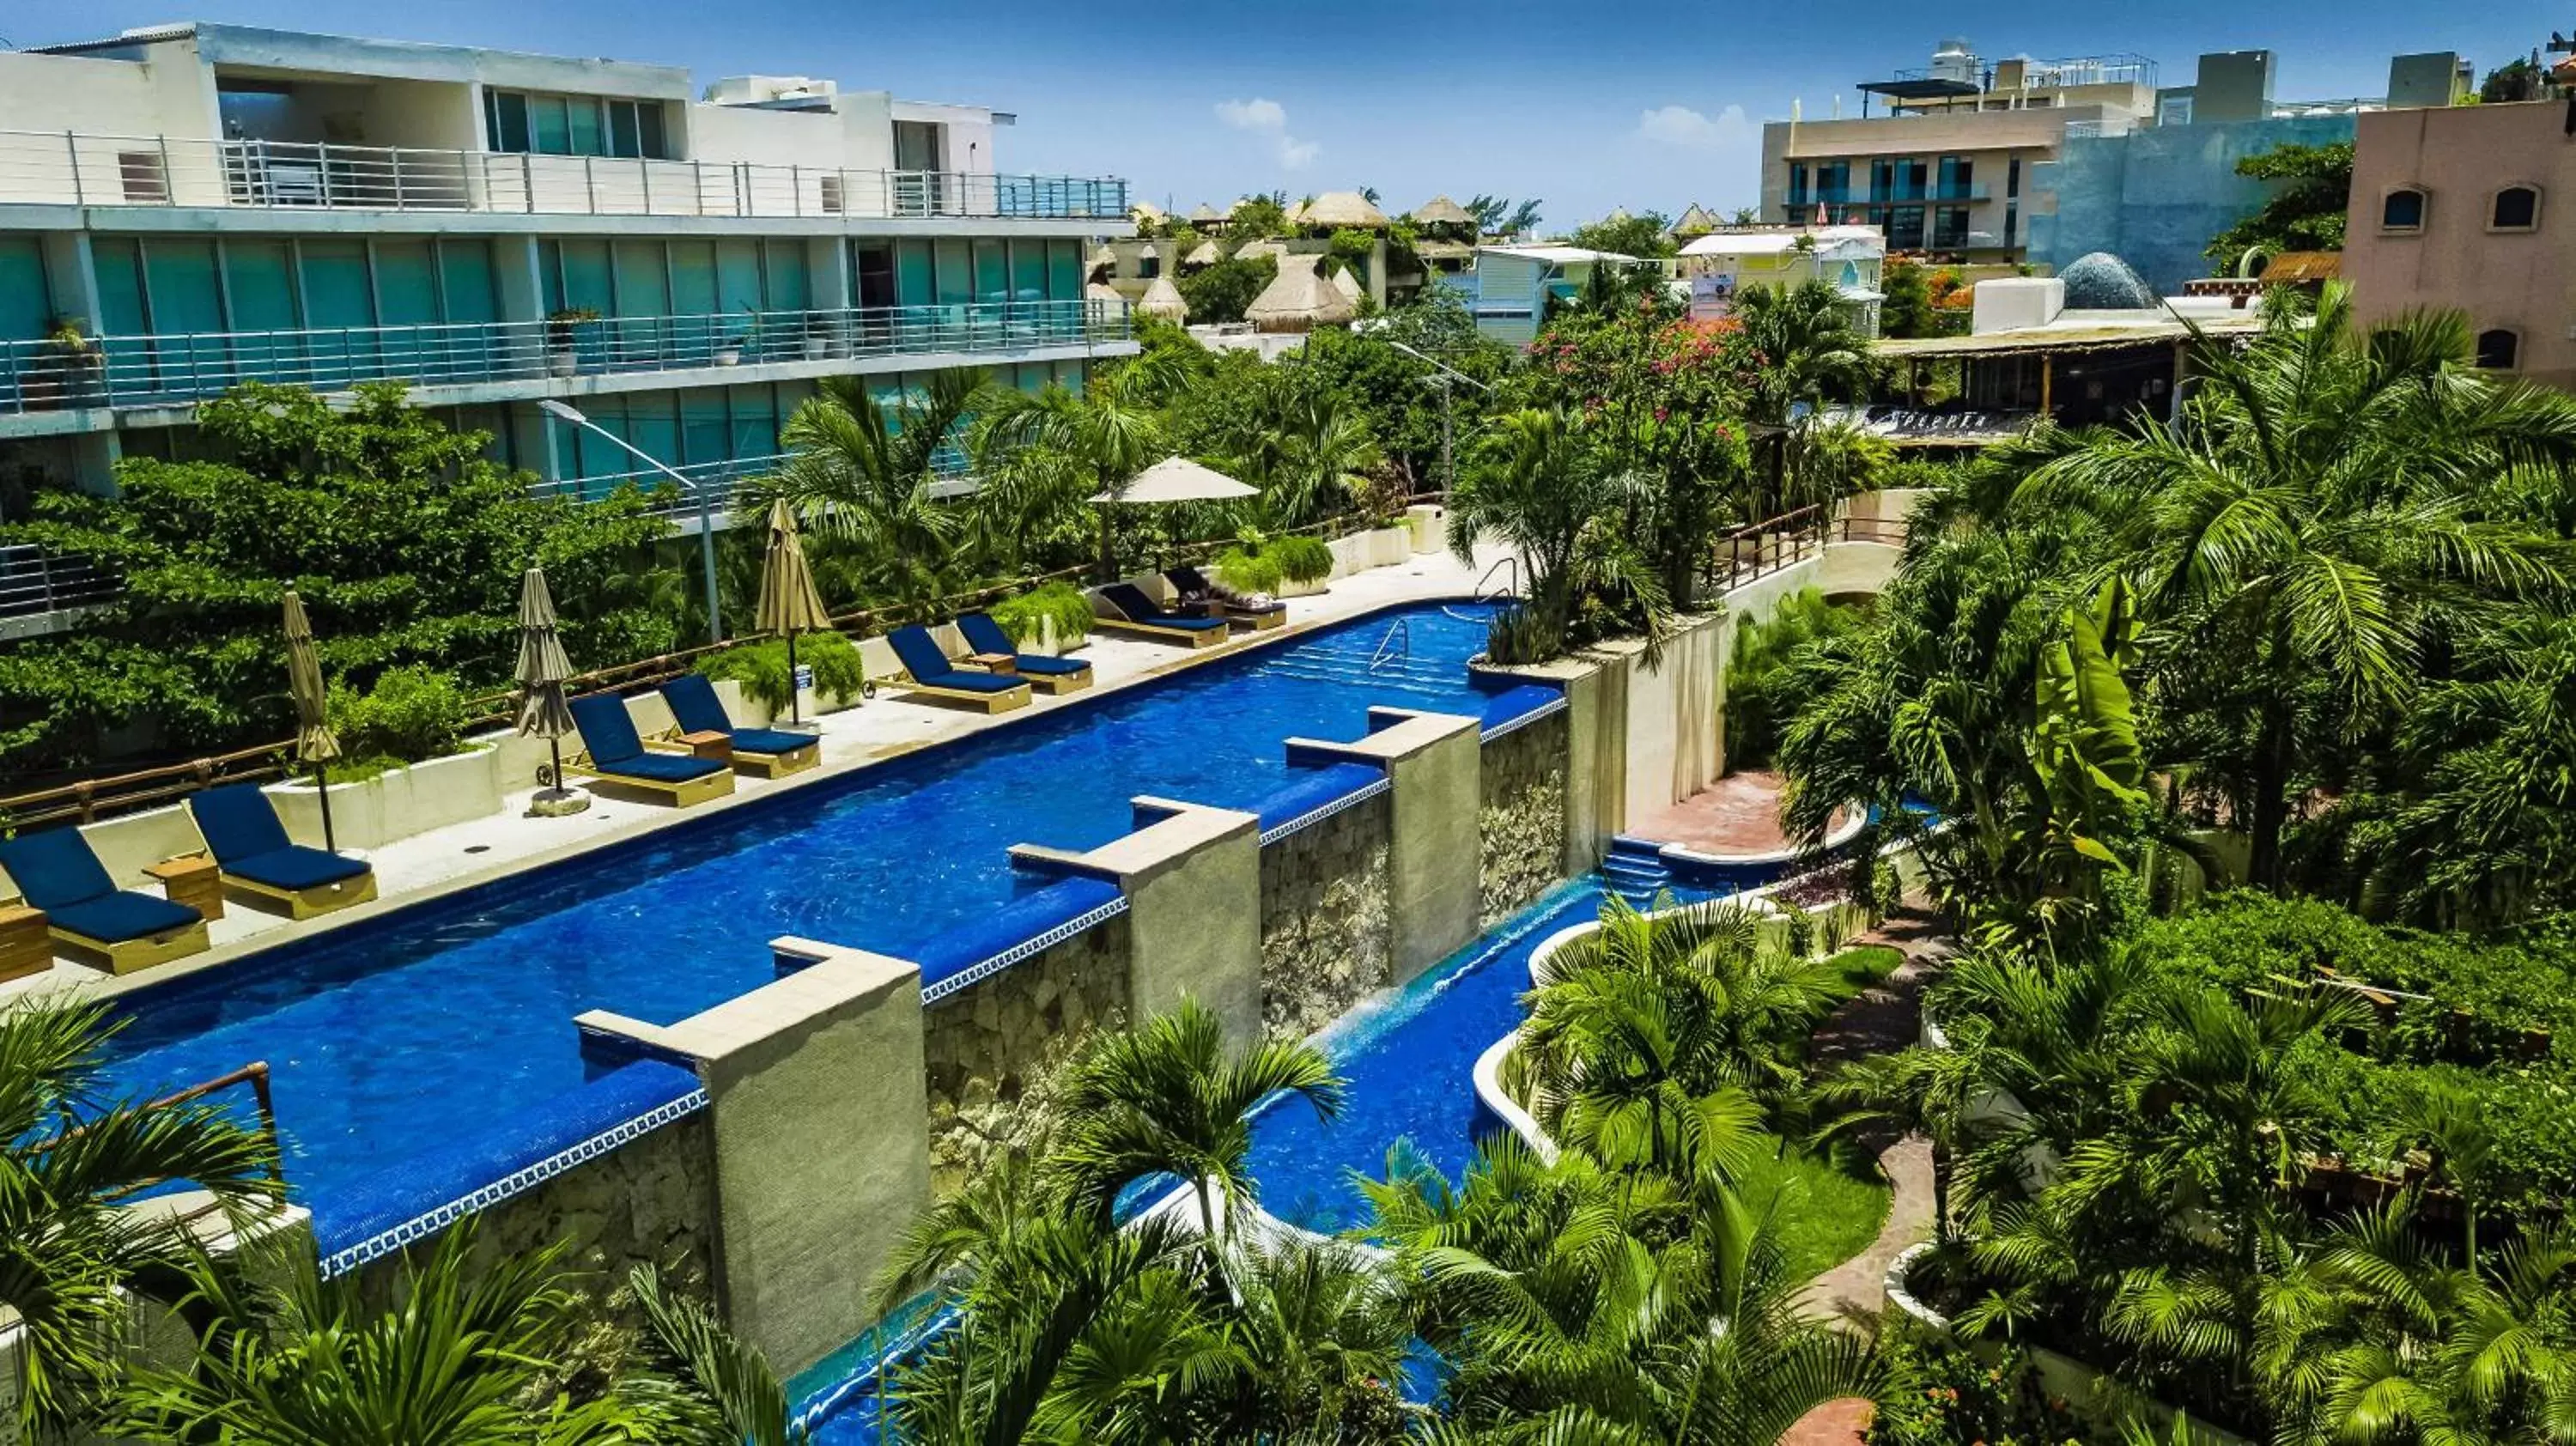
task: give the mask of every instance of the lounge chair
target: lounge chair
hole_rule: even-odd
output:
[[[730,738],[733,765],[739,772],[756,772],[771,779],[818,766],[820,759],[819,738],[809,734],[762,728],[738,728],[733,725],[711,682],[702,675],[689,672],[662,684],[659,690],[683,733],[723,733]]]
[[[980,707],[990,714],[1024,707],[1033,700],[1029,681],[1014,676],[958,669],[925,628],[914,626],[895,629],[886,639],[909,678],[899,684],[917,695]]]
[[[1005,630],[987,614],[976,612],[961,615],[955,623],[966,645],[979,654],[1013,656],[1018,676],[1036,689],[1042,689],[1052,694],[1064,694],[1089,688],[1094,680],[1089,661],[1019,652]]]
[[[1171,612],[1154,603],[1140,588],[1126,582],[1102,586],[1093,596],[1096,628],[1199,648],[1213,647],[1225,642],[1231,630],[1228,618],[1189,616]]]
[[[189,808],[217,866],[227,894],[254,906],[282,906],[289,917],[300,920],[377,898],[377,882],[368,863],[291,842],[269,798],[254,784],[234,784],[203,791],[189,798]]]
[[[599,694],[573,700],[570,705],[587,757],[572,765],[602,783],[658,796],[681,808],[733,792],[734,776],[727,764],[711,759],[646,751],[621,696]]]
[[[136,891],[118,889],[85,838],[73,827],[27,833],[0,843],[0,869],[5,869],[28,906],[44,911],[54,940],[81,961],[103,963],[113,974],[125,975],[209,948],[206,920],[196,909]]]
[[[1183,565],[1168,569],[1163,576],[1184,601],[1214,601],[1223,606],[1230,621],[1256,631],[1266,631],[1284,626],[1287,621],[1287,604],[1276,600],[1256,603],[1214,584],[1194,567]]]

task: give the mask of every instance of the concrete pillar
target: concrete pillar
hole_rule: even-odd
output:
[[[54,231],[41,234],[42,262],[55,313],[80,319],[85,334],[96,336],[103,334],[106,325],[98,289],[90,234],[85,231]]]
[[[504,322],[539,322],[547,313],[537,237],[524,235],[497,235],[492,240],[500,316]]]
[[[1370,708],[1370,733],[1351,743],[1291,738],[1287,744],[1292,762],[1363,762],[1384,768],[1390,781],[1389,900],[1391,966],[1395,983],[1405,983],[1477,936],[1480,904],[1481,719],[1398,708]]]
[[[1138,828],[1094,850],[1071,851],[1026,844],[1012,846],[1014,862],[1037,871],[1097,878],[1117,885],[1129,901],[1129,995],[1131,1015],[1137,1021],[1171,1010],[1187,996],[1216,1012],[1238,1043],[1259,1038],[1262,1027],[1259,824],[1256,814],[1143,796],[1132,799]]]
[[[707,1089],[714,1155],[716,1292],[730,1327],[765,1352],[783,1377],[806,1369],[874,1324],[873,1285],[901,1234],[931,1201],[924,1026],[919,967],[909,961],[802,940],[780,939],[771,947],[788,973],[777,981],[672,1026],[657,1026],[595,1010],[576,1019],[588,1051],[645,1053],[692,1066]]]

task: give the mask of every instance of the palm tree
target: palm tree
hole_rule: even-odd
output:
[[[683,1381],[689,1385],[722,1423],[722,1440],[732,1446],[809,1446],[813,1434],[795,1423],[787,1390],[761,1352],[734,1336],[703,1303],[690,1296],[673,1294],[654,1266],[637,1266],[629,1277],[629,1289],[657,1341]]]
[[[1746,411],[1752,420],[1774,426],[1788,426],[1799,403],[1814,408],[1830,400],[1848,399],[1867,387],[1874,373],[1866,341],[1852,325],[1849,306],[1831,284],[1812,279],[1794,288],[1753,287],[1740,294],[1733,313],[1756,356],[1756,369]]]
[[[2414,690],[2428,645],[2454,621],[2508,599],[2564,593],[2570,545],[2518,517],[2507,491],[2516,469],[2576,465],[2576,398],[2474,372],[2466,319],[2451,313],[2414,315],[2362,332],[2346,290],[2330,288],[2310,322],[2277,307],[2261,336],[2240,351],[2206,344],[2196,352],[2197,379],[2173,427],[2091,434],[2031,471],[2014,502],[2017,512],[2084,510],[2106,523],[2113,542],[2101,570],[2129,576],[2151,620],[2167,633],[2168,685],[2187,696],[2195,689],[2246,741],[2231,770],[2241,779],[2240,813],[2252,832],[2251,882],[2277,890],[2282,881],[2281,840],[2294,803],[2335,748],[2404,703]]]
[[[1082,476],[1094,492],[1117,498],[1137,474],[1166,454],[1160,422],[1154,407],[1132,398],[1133,391],[1151,389],[1141,377],[1130,385],[1095,386],[1078,394],[1056,383],[1037,393],[1000,392],[990,401],[976,425],[977,454],[1002,457],[1029,450],[1050,454],[1058,461],[1042,466],[1039,475],[1059,480]],[[1103,579],[1116,576],[1107,512],[1103,512],[1099,536],[1099,565]]]
[[[1533,656],[1494,654],[1495,662],[1536,662],[1577,639],[1578,622],[1607,631],[1623,623],[1641,627],[1654,645],[1670,627],[1669,597],[1652,563],[1619,524],[1631,507],[1651,499],[1641,478],[1604,472],[1576,435],[1575,425],[1561,408],[1504,413],[1479,443],[1474,462],[1451,492],[1448,536],[1454,554],[1471,565],[1478,542],[1498,539],[1516,555],[1526,572],[1526,608],[1537,626]]]
[[[932,373],[918,391],[908,390],[890,411],[870,391],[866,377],[842,376],[820,379],[816,394],[799,406],[780,433],[790,456],[776,474],[748,484],[746,498],[759,505],[783,496],[809,526],[853,544],[898,590],[923,591],[950,558],[963,524],[962,512],[932,494],[944,457],[967,419],[992,394],[981,371],[960,369]]]
[[[1100,1038],[1072,1067],[1062,1097],[1068,1123],[1052,1159],[1070,1180],[1073,1202],[1105,1216],[1122,1188],[1143,1177],[1166,1173],[1186,1182],[1196,1198],[1201,1227],[1212,1250],[1228,1235],[1232,1218],[1255,1202],[1258,1187],[1248,1166],[1252,1109],[1275,1093],[1294,1094],[1329,1122],[1340,1108],[1344,1083],[1322,1051],[1302,1041],[1265,1040],[1229,1052],[1222,1019],[1192,998],[1137,1029]],[[1209,1191],[1211,1180],[1223,1189],[1227,1210],[1222,1228]]]
[[[309,1253],[285,1250],[255,1271],[201,1257],[192,1266],[194,1290],[184,1305],[206,1320],[190,1368],[145,1372],[136,1383],[125,1431],[158,1441],[239,1440],[294,1446],[595,1446],[655,1439],[715,1440],[703,1411],[648,1372],[625,1373],[600,1399],[575,1403],[560,1388],[575,1339],[587,1323],[583,1295],[559,1266],[556,1248],[471,1262],[474,1233],[470,1222],[453,1227],[422,1261],[407,1263],[391,1306],[370,1305],[353,1277],[323,1281]]]
[[[1336,514],[1370,484],[1370,474],[1385,458],[1366,420],[1331,397],[1303,392],[1281,398],[1278,414],[1265,421],[1240,460],[1246,477],[1262,484],[1261,508],[1269,530],[1292,528]]]
[[[1545,977],[1531,995],[1520,1048],[1566,1141],[1619,1168],[1671,1169],[1685,1160],[1729,1173],[1741,1164],[1763,1120],[1763,1101],[1777,1102],[1801,1081],[1800,1047],[1818,1022],[1851,991],[1837,970],[1763,942],[1757,914],[1724,900],[1645,914],[1614,896],[1604,898],[1599,929],[1570,941],[1548,958]]]
[[[0,1310],[13,1314],[27,1332],[19,1379],[19,1412],[30,1430],[72,1430],[96,1413],[117,1373],[127,1286],[166,1278],[192,1258],[194,1246],[186,1228],[165,1212],[133,1212],[124,1208],[153,1187],[182,1181],[204,1188],[227,1210],[249,1210],[276,1199],[272,1143],[234,1123],[218,1104],[203,1100],[157,1108],[111,1101],[101,1053],[113,1030],[105,1003],[64,1006],[23,1001],[0,1009]]]
[[[1233,1276],[1242,1296],[1235,1318],[1249,1368],[1242,1432],[1243,1438],[1350,1440],[1401,1435],[1401,1399],[1397,1389],[1414,1331],[1410,1303],[1400,1285],[1373,1254],[1353,1243],[1294,1237],[1265,1245]]]

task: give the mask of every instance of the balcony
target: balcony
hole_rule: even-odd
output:
[[[253,140],[219,140],[0,131],[0,204],[405,211],[455,213],[770,218],[1127,220],[1127,183],[1120,179],[945,172],[849,170],[770,164],[390,148]]]
[[[1126,307],[1102,301],[1058,300],[652,317],[103,337],[86,356],[47,340],[0,343],[0,416],[81,408],[173,408],[220,395],[244,381],[270,382],[328,392],[375,380],[398,380],[426,388],[799,363],[828,363],[898,356],[1000,354],[1125,342],[1132,336]]]

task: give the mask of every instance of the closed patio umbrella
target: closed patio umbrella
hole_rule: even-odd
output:
[[[299,761],[312,765],[323,826],[326,850],[337,852],[328,798],[326,764],[341,757],[340,747],[326,720],[326,691],[309,619],[297,592],[291,588],[284,592],[282,604],[290,692],[298,720],[296,755]]]
[[[565,787],[559,740],[576,730],[563,690],[573,671],[557,630],[557,616],[542,569],[532,565],[524,571],[518,617],[520,642],[515,678],[521,693],[517,727],[521,735],[545,738],[549,742],[552,765],[547,788],[538,795],[541,808],[551,802],[559,813],[561,804],[570,794]]]
[[[757,610],[758,628],[785,636],[790,680],[790,722],[799,721],[796,678],[796,636],[799,631],[828,629],[832,625],[801,548],[801,541],[792,509],[782,497],[774,501],[768,520],[769,534]]]

